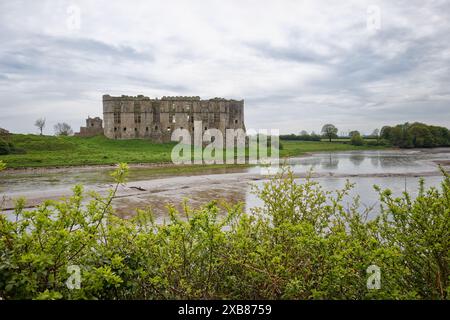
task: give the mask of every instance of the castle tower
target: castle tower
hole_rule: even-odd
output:
[[[86,127],[80,127],[80,131],[79,133],[75,133],[75,136],[81,136],[86,137],[98,135],[102,135],[104,132],[103,127],[103,123],[102,119],[98,117],[92,118],[88,117],[86,120]]]

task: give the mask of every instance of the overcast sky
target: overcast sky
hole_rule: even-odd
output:
[[[324,123],[334,123],[342,133],[354,129],[367,133],[382,125],[418,121],[450,127],[450,1],[287,1],[210,1],[128,1],[13,1],[1,0],[0,8],[0,126],[14,132],[38,132],[33,125],[35,118],[46,117],[48,125],[44,132],[53,135],[53,125],[59,121],[69,122],[76,132],[87,116],[102,116],[102,94],[159,96],[166,95],[198,95],[203,98],[220,97],[245,99],[245,119],[247,128],[278,128],[283,134],[303,130],[319,132]]]

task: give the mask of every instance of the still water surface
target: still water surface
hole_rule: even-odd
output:
[[[343,187],[347,179],[356,185],[351,194],[351,196],[360,195],[362,205],[369,207],[378,205],[378,196],[372,186],[376,184],[383,188],[391,188],[397,195],[406,190],[414,195],[417,194],[418,180],[423,177],[427,186],[438,186],[442,179],[438,167],[439,163],[445,165],[446,170],[450,170],[450,148],[420,150],[357,151],[332,153],[318,153],[305,157],[287,159],[287,163],[297,175],[303,176],[312,169],[317,181],[327,190],[335,190]],[[217,169],[206,168],[194,173],[156,173],[151,169],[143,167],[133,167],[130,171],[128,187],[140,187],[146,190],[133,193],[116,200],[115,207],[125,216],[130,215],[134,208],[152,207],[156,214],[164,215],[166,203],[180,203],[183,198],[190,198],[190,203],[195,206],[214,199],[220,199],[228,203],[245,202],[247,210],[261,203],[251,191],[251,185],[261,185],[265,180],[258,167]],[[47,170],[16,172],[10,171],[0,175],[0,195],[14,197],[24,192],[28,198],[43,198],[62,193],[67,193],[71,186],[78,183],[94,188],[106,188],[112,181],[109,174],[113,168],[94,168],[85,169]],[[305,180],[300,178],[296,180],[301,182]]]

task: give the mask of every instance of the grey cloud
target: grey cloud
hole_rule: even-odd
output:
[[[213,15],[229,4],[203,5],[177,13],[178,2],[172,0],[174,10],[167,10],[168,4],[141,2],[140,7],[146,14],[141,16],[125,4],[115,3],[104,10],[105,1],[78,2],[83,10],[84,31],[77,34],[62,34],[58,25],[39,17],[44,5],[32,1],[2,6],[0,25],[0,100],[0,126],[6,126],[13,131],[31,131],[33,117],[49,114],[52,122],[61,117],[68,118],[76,128],[88,114],[100,114],[102,93],[161,95],[201,95],[207,97],[219,95],[245,99],[247,127],[279,127],[282,132],[297,132],[302,129],[319,131],[323,122],[333,122],[340,128],[369,131],[388,122],[421,121],[450,126],[450,87],[450,45],[447,39],[450,32],[448,1],[425,3],[405,1],[394,3],[380,0],[384,19],[381,31],[373,35],[365,34],[365,7],[356,1],[348,12],[345,6],[311,2],[307,4],[309,14],[290,21],[270,15],[270,1],[265,10],[256,13],[251,5],[238,2],[239,15]],[[330,22],[326,28],[319,28],[313,14]],[[36,17],[19,17],[25,4],[29,13],[36,11]],[[19,121],[18,112],[27,117],[27,121]],[[45,6],[49,14],[53,5],[49,1]],[[262,15],[261,19],[251,19],[255,14]],[[282,41],[277,41],[277,34],[283,34]],[[128,25],[119,17],[128,17]],[[66,8],[57,8],[63,14]],[[119,18],[111,20],[111,14]]]

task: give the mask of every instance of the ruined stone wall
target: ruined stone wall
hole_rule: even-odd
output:
[[[103,120],[98,117],[92,118],[88,117],[86,120],[86,127],[80,127],[80,131],[79,133],[75,133],[75,136],[90,137],[88,136],[102,135],[104,131],[103,126]]]
[[[176,128],[188,129],[193,137],[194,121],[202,121],[203,131],[214,128],[218,129],[225,133],[226,128],[245,129],[244,120],[244,100],[228,100],[221,98],[202,100],[198,97],[163,97],[159,99],[151,99],[142,95],[135,97],[128,96],[114,97],[104,94],[103,99],[104,131],[105,136],[112,139],[149,139],[156,142],[167,142],[171,140],[172,133]]]

